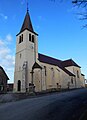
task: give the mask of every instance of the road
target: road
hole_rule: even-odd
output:
[[[8,103],[7,103],[0,105],[0,120],[83,120],[81,118],[84,114],[84,112],[87,108],[87,89],[77,89],[79,90],[68,91],[70,92],[58,93],[50,94],[45,96],[34,98],[27,99],[19,101]],[[80,119],[79,118],[80,116]]]

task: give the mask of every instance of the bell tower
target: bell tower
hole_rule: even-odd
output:
[[[15,64],[14,80],[14,91],[24,92],[27,91],[28,87],[29,87],[29,83],[31,83],[31,73],[30,73],[32,69],[32,67],[37,60],[38,58],[38,38],[37,40],[38,35],[39,34],[35,33],[33,28],[29,13],[28,9],[27,7],[27,11],[25,16],[24,21],[21,28],[20,32],[16,35],[16,49]]]

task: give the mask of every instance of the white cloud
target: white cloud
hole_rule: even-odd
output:
[[[3,59],[1,63],[2,63],[2,67],[3,65],[7,70],[8,72],[9,69],[13,69],[14,67],[14,56],[10,56],[10,58],[7,58]],[[7,57],[7,56],[6,55],[6,57]]]
[[[4,43],[1,39],[0,41],[0,46],[3,46],[4,44]]]
[[[10,53],[10,49],[6,47],[2,46],[0,46],[1,47],[0,50],[0,58],[5,59],[8,54]]]
[[[9,78],[13,80],[14,70],[15,57],[11,48],[9,47],[8,46],[7,42],[10,43],[12,43],[9,41],[12,41],[12,37],[11,34],[7,34],[9,35],[6,35],[5,39],[0,39],[0,66],[2,66],[5,70]],[[13,81],[12,80],[12,82],[13,82]]]
[[[0,15],[3,19],[7,20],[8,18],[8,16],[7,16],[2,13],[0,13]]]
[[[11,34],[9,34],[6,36],[6,40],[10,42],[12,41],[12,37]]]

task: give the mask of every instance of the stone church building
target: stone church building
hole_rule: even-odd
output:
[[[16,36],[17,37],[16,46],[15,66],[14,79],[14,91],[23,92],[35,91],[36,92],[47,91],[52,90],[65,89],[80,88],[85,86],[84,77],[84,76],[81,72],[81,68],[76,62],[71,59],[66,60],[64,61],[57,59],[38,53],[38,34],[34,31],[30,17],[28,10],[27,10],[23,24],[20,31]]]

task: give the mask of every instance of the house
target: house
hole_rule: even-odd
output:
[[[27,10],[24,21],[21,28],[20,32],[15,36],[17,37],[16,44],[16,50],[15,63],[14,82],[14,91],[19,92],[29,92],[33,91],[37,92],[53,90],[63,89],[67,89],[80,88],[85,86],[84,81],[84,76],[81,72],[81,68],[76,62],[71,59],[63,61],[55,58],[38,53],[38,34],[34,31],[28,10]]]
[[[9,79],[6,73],[2,67],[0,65],[0,93],[6,93],[7,91],[7,83]]]
[[[7,86],[7,91],[12,92],[13,90],[13,85],[15,84],[11,83],[8,83]]]

